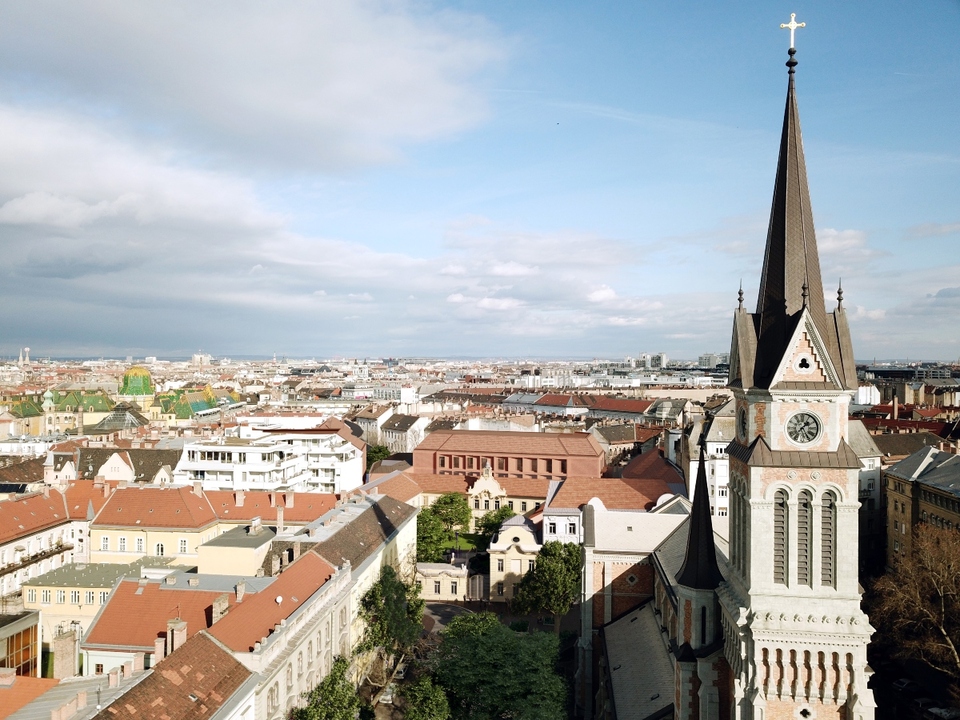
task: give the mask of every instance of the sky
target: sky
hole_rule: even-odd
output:
[[[828,311],[841,278],[857,358],[956,360],[960,355],[960,70],[958,1],[848,3],[824,0],[717,2],[638,0],[598,3],[535,0],[231,2],[0,0],[0,356],[13,357],[26,345],[34,356],[184,356],[201,350],[217,356],[619,358],[657,351],[679,359],[728,350],[739,283],[751,308],[756,302],[785,98],[790,12],[807,26],[796,31],[798,100]]]

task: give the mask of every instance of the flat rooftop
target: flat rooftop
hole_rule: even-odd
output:
[[[259,532],[255,534],[250,532],[250,526],[234,528],[206,542],[202,546],[211,547],[256,548],[271,543],[276,536],[275,528],[262,526]]]
[[[173,557],[143,557],[132,563],[127,564],[111,563],[73,563],[65,565],[31,579],[22,585],[26,587],[62,587],[111,588],[120,577],[140,577],[144,568],[159,568],[168,566],[174,559]]]

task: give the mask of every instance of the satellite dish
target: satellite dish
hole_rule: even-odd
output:
[[[278,605],[280,605],[281,604],[283,599],[282,596],[280,596],[278,595],[275,600]]]

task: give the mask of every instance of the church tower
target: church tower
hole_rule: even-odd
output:
[[[798,25],[792,15],[789,56],[786,106],[757,307],[753,314],[744,309],[742,292],[734,318],[729,381],[736,403],[736,438],[730,445],[730,503],[729,564],[726,580],[719,588],[725,655],[730,667],[731,718],[746,720],[790,718],[872,720],[875,706],[868,684],[866,649],[873,630],[861,609],[858,576],[858,458],[848,443],[848,407],[858,385],[849,330],[839,290],[835,311],[826,311],[804,159],[795,86],[796,53],[792,36]]]

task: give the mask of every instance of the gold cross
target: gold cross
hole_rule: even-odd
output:
[[[805,27],[805,22],[801,23],[797,23],[795,19],[797,14],[791,12],[791,19],[789,23],[779,25],[781,29],[790,28],[790,48],[795,49],[795,29]]]

